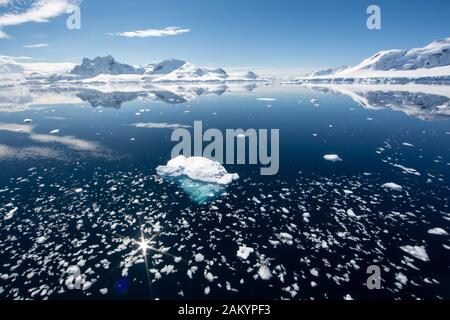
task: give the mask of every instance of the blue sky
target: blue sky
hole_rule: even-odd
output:
[[[422,46],[436,39],[450,37],[450,0],[390,0],[386,1],[346,0],[317,0],[311,1],[289,0],[198,0],[194,1],[178,0],[82,0],[81,5],[81,30],[67,30],[66,25],[67,13],[61,12],[60,6],[75,0],[0,0],[0,29],[4,39],[0,39],[0,55],[26,56],[47,61],[78,61],[83,57],[111,54],[120,61],[135,64],[142,64],[172,57],[183,59],[204,66],[238,67],[273,70],[282,73],[306,71],[326,66],[353,65],[383,49],[399,48],[403,49]],[[370,30],[366,28],[367,8],[371,3],[381,6],[382,30]],[[171,36],[126,37],[118,33],[152,29],[151,35],[168,27],[177,27],[184,31]],[[46,22],[36,22],[32,15],[48,4],[56,6],[49,6],[44,13]],[[7,20],[1,18],[11,12],[15,15],[27,14]],[[24,47],[42,45],[37,47]]]

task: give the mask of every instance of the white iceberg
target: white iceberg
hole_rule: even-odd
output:
[[[186,157],[181,155],[169,161],[166,166],[158,166],[156,169],[159,176],[169,176],[174,177],[185,176],[193,180],[198,181],[223,185],[231,184],[235,180],[239,179],[239,174],[229,174],[226,170],[219,162],[202,157]]]
[[[236,174],[229,174],[226,170],[220,163],[203,157],[189,157],[179,156],[169,161],[166,166],[158,166],[156,169],[158,175],[174,179],[185,193],[187,193],[193,201],[199,204],[205,204],[225,193],[227,186],[240,177]]]

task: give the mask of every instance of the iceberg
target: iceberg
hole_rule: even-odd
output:
[[[171,160],[164,166],[158,166],[156,169],[158,175],[174,180],[184,192],[188,194],[193,201],[199,204],[205,204],[225,193],[227,186],[239,178],[238,174],[229,174],[226,170],[219,162],[202,157],[186,157],[181,155]]]
[[[211,183],[222,185],[226,185],[230,184],[235,180],[239,179],[238,174],[229,174],[221,164],[216,161],[201,157],[186,157],[181,155],[169,161],[166,166],[158,166],[156,169],[159,176],[171,176],[173,177],[186,176],[193,180],[202,182]]]

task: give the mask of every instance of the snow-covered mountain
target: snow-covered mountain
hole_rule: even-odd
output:
[[[70,73],[85,78],[89,78],[94,77],[101,74],[118,75],[125,74],[139,74],[143,73],[143,71],[130,65],[124,64],[118,62],[110,55],[104,57],[96,57],[95,59],[91,60],[87,58],[83,58],[81,65],[77,65]]]
[[[84,58],[81,64],[74,67],[70,74],[66,75],[57,75],[52,77],[53,82],[58,81],[67,81],[89,83],[151,82],[215,82],[260,81],[264,80],[251,71],[244,74],[235,74],[231,75],[221,68],[212,69],[200,67],[186,61],[171,58],[156,64],[151,64],[138,67],[117,62],[112,56],[94,58],[93,60]]]
[[[3,76],[4,80],[20,78],[22,82],[40,83],[41,84],[50,83],[54,84],[61,83],[84,84],[129,83],[176,83],[183,82],[187,83],[208,82],[216,83],[235,82],[249,82],[268,81],[261,78],[252,71],[240,74],[228,74],[224,69],[220,68],[211,69],[197,66],[191,63],[176,59],[168,59],[156,64],[150,64],[143,66],[134,66],[119,62],[110,55],[103,57],[97,57],[93,59],[84,58],[79,66],[71,63],[40,63],[31,61],[23,62],[19,62],[10,57],[0,56],[0,72]]]
[[[423,68],[430,69],[430,68],[441,67],[450,65],[450,38],[435,41],[424,47],[408,50],[394,50],[380,51],[373,56],[365,60],[355,67],[350,69],[352,73],[357,70],[381,70],[385,71],[394,70],[415,70]]]
[[[409,50],[389,50],[381,51],[357,65],[353,67],[345,68],[332,68],[311,73],[296,80],[296,82],[344,82],[348,83],[355,82],[362,83],[366,82],[375,83],[382,82],[380,83],[438,82],[450,83],[450,38],[437,40],[422,48],[417,48]]]
[[[220,68],[211,70],[210,69],[202,68],[190,63],[185,63],[179,68],[165,75],[160,77],[155,80],[157,82],[182,82],[205,81],[222,81],[228,78],[228,74],[224,70]]]

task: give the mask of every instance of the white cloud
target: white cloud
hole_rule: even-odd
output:
[[[24,46],[24,48],[42,48],[50,46],[48,45],[50,44],[40,43],[39,44],[27,45]]]
[[[35,22],[39,23],[48,22],[50,18],[53,18],[63,14],[69,13],[75,4],[80,3],[75,0],[37,0],[32,6],[22,11],[15,9],[10,12],[0,15],[0,39],[8,38],[8,34],[1,30],[5,27],[19,25],[30,22]],[[7,0],[0,0],[2,5],[7,5],[11,2]]]
[[[11,0],[0,0],[0,6],[6,6],[10,4],[11,2]]]
[[[177,27],[166,27],[168,28],[160,29],[155,29],[141,30],[135,31],[123,32],[112,34],[112,35],[132,38],[137,37],[141,38],[154,37],[172,36],[184,33],[190,32],[192,30],[188,29],[185,29]]]
[[[6,39],[11,38],[9,36],[0,29],[0,39]]]

